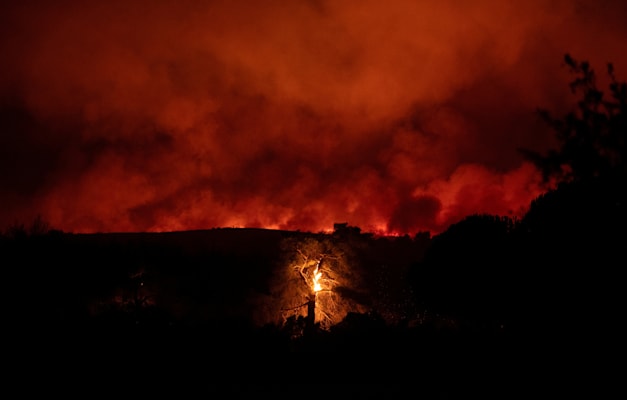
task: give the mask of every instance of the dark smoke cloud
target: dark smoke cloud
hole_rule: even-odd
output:
[[[480,1],[290,1],[116,1],[92,3],[66,0],[59,2],[6,2],[1,6],[0,67],[0,227],[41,215],[56,228],[72,232],[180,230],[230,226],[247,226],[318,231],[331,229],[334,222],[348,222],[367,231],[404,234],[428,230],[435,234],[467,215],[480,212],[520,217],[533,198],[542,192],[537,172],[522,159],[516,148],[548,149],[553,143],[551,134],[533,114],[538,106],[564,112],[574,103],[567,86],[570,77],[561,60],[564,53],[589,60],[601,73],[606,62],[613,61],[618,72],[627,70],[625,52],[627,6],[618,1],[544,1],[522,2]]]

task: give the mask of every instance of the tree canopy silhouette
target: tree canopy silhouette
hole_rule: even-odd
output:
[[[528,299],[527,307],[535,325],[551,326],[571,332],[575,329],[586,334],[608,331],[621,311],[622,300],[621,275],[625,261],[624,245],[626,238],[625,224],[627,220],[625,209],[626,200],[625,137],[627,133],[627,83],[617,81],[612,63],[607,63],[608,91],[600,91],[595,72],[587,61],[577,61],[567,53],[563,58],[575,77],[570,83],[570,89],[580,97],[574,110],[559,118],[554,118],[547,110],[539,110],[541,116],[555,132],[560,146],[544,155],[528,151],[522,151],[542,171],[545,181],[558,185],[535,199],[518,225],[520,265],[525,267],[525,284],[534,295]]]
[[[553,129],[560,144],[558,149],[549,150],[546,155],[526,149],[521,149],[522,153],[540,169],[546,182],[554,178],[557,183],[564,182],[586,180],[601,176],[621,179],[625,178],[625,138],[627,130],[627,83],[616,80],[612,63],[607,63],[607,72],[609,79],[609,97],[598,87],[596,74],[587,61],[578,61],[569,54],[565,54],[564,61],[576,78],[569,85],[572,92],[581,96],[576,108],[561,118],[555,118],[548,110],[538,109],[541,118]]]
[[[444,232],[434,237],[430,246],[422,260],[414,265],[411,275],[412,283],[418,300],[427,310],[469,320],[501,322],[508,316],[508,296],[512,295],[512,278],[509,274],[512,255],[512,247],[509,234],[514,228],[516,222],[508,217],[474,214],[453,225]]]
[[[570,83],[570,90],[581,95],[576,108],[561,118],[555,118],[546,110],[539,110],[541,116],[555,130],[560,146],[544,155],[526,150],[522,150],[542,172],[546,182],[551,181],[558,184],[557,190],[551,190],[533,201],[521,224],[526,231],[532,231],[553,241],[559,240],[572,248],[573,240],[592,240],[598,245],[607,241],[615,242],[617,238],[616,232],[623,231],[622,222],[625,218],[624,206],[627,180],[625,138],[627,134],[627,83],[618,81],[615,76],[613,65],[608,62],[607,69],[609,80],[609,97],[598,87],[596,74],[587,61],[578,61],[566,53],[564,60],[576,77]]]

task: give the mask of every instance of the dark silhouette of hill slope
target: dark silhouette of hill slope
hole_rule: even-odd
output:
[[[27,327],[33,329],[64,329],[70,327],[91,327],[113,329],[143,326],[155,329],[171,326],[178,327],[249,328],[260,309],[259,299],[271,292],[270,279],[281,266],[281,242],[288,237],[312,235],[333,236],[330,234],[242,228],[217,228],[207,230],[160,233],[114,233],[76,234],[53,231],[29,235],[2,236],[0,246],[5,259],[5,282],[9,282],[7,312],[14,327]],[[401,298],[401,291],[386,293],[391,285],[405,285],[404,274],[413,260],[420,257],[429,240],[415,241],[409,238],[379,238],[349,230],[334,233],[334,240],[359,240],[359,270],[374,287],[369,291],[378,295],[375,304],[391,318],[408,296]]]

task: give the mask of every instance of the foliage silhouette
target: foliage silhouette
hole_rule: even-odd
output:
[[[28,226],[23,223],[17,221],[10,225],[5,229],[4,236],[11,238],[15,238],[38,237],[46,235],[50,233],[59,233],[59,231],[53,229],[48,221],[45,220],[41,215],[37,215]]]
[[[412,280],[418,300],[431,313],[441,313],[452,317],[458,324],[463,321],[506,322],[504,326],[532,332],[552,332],[590,334],[592,330],[609,333],[620,312],[621,296],[620,277],[623,265],[627,265],[623,244],[627,242],[625,205],[627,189],[625,162],[625,137],[627,133],[627,85],[616,80],[612,64],[608,64],[610,98],[606,99],[603,92],[598,89],[596,75],[588,63],[576,61],[568,54],[563,59],[576,77],[570,84],[570,89],[581,97],[575,110],[560,118],[554,118],[547,110],[538,110],[541,116],[555,132],[560,146],[544,155],[526,150],[521,150],[541,171],[549,190],[532,201],[527,213],[519,220],[487,215],[468,217],[434,238],[423,259],[412,268]]]
[[[523,151],[539,167],[547,181],[560,183],[533,201],[522,220],[492,215],[470,215],[438,236],[376,238],[346,224],[338,224],[333,235],[243,230],[151,235],[75,235],[52,231],[42,219],[29,226],[17,224],[0,238],[9,297],[20,300],[11,303],[13,320],[35,331],[63,326],[121,327],[135,333],[137,325],[168,330],[182,328],[180,338],[208,350],[269,348],[282,352],[338,349],[425,350],[437,337],[477,331],[495,333],[523,327],[539,332],[550,329],[571,333],[610,332],[622,319],[621,271],[626,262],[625,173],[626,85],[616,80],[609,65],[610,100],[597,88],[596,77],[589,65],[566,56],[566,63],[577,76],[570,88],[583,96],[575,111],[558,120],[542,109],[540,113],[554,129],[561,146],[545,155]],[[333,307],[308,340],[293,342],[293,336],[301,336],[307,324],[303,307],[276,324],[275,317],[306,302],[311,290],[302,286],[303,277],[289,267],[301,262],[304,254],[322,262],[323,273],[333,286],[326,294],[332,295]],[[133,278],[139,272],[150,278],[138,293]],[[119,304],[115,299],[127,289],[132,294]],[[301,271],[309,278],[312,271]]]
[[[510,263],[513,246],[510,234],[516,225],[512,218],[478,214],[469,216],[452,226],[440,235],[435,236],[422,261],[416,264],[412,270],[411,278],[418,301],[426,310],[455,318],[466,323],[500,326],[510,315],[508,307],[515,292],[513,287],[514,281]]]
[[[608,333],[607,328],[613,325],[620,310],[620,280],[622,265],[627,265],[627,260],[623,249],[627,239],[625,229],[627,221],[625,207],[627,188],[625,141],[627,134],[627,83],[616,80],[612,63],[607,65],[610,98],[598,88],[596,74],[587,61],[579,62],[567,54],[564,58],[566,64],[577,77],[570,83],[570,89],[581,96],[576,109],[560,119],[553,118],[547,111],[542,110],[541,115],[555,131],[561,146],[544,156],[528,152],[547,180],[553,179],[557,185],[534,200],[519,226],[521,262],[527,266],[527,285],[534,290],[534,296],[529,298],[527,318],[541,325],[551,325],[559,330],[577,331],[587,324],[586,332],[593,328]]]
[[[551,150],[545,155],[526,149],[520,151],[538,166],[547,182],[553,178],[558,182],[565,182],[591,179],[600,175],[613,176],[617,179],[625,179],[627,170],[625,168],[627,125],[627,83],[619,81],[615,77],[613,64],[608,63],[607,68],[609,79],[609,98],[598,87],[596,74],[587,61],[577,61],[567,53],[563,58],[572,73],[576,75],[569,85],[572,93],[581,95],[577,108],[561,118],[554,118],[550,112],[545,109],[538,110],[541,117],[555,132],[560,145],[558,149]]]

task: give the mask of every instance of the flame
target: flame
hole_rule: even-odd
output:
[[[319,270],[318,266],[316,266],[316,268],[313,273],[313,288],[314,292],[317,292],[321,290],[322,289],[319,281],[321,277],[322,273]]]

